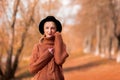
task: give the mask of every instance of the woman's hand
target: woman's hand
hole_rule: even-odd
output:
[[[48,50],[53,56],[54,52],[54,48],[48,48]]]
[[[54,35],[57,36],[57,35],[61,35],[60,32],[57,31]]]

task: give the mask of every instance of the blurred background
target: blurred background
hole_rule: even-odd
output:
[[[49,15],[53,15],[54,16],[61,21],[63,28],[62,34],[64,41],[65,42],[67,46],[67,50],[69,54],[69,58],[68,58],[63,66],[63,71],[65,76],[65,80],[120,80],[120,25],[120,0],[0,0],[0,80],[29,80],[34,76],[29,73],[28,68],[29,64],[29,60],[31,53],[33,47],[35,43],[37,43],[42,35],[39,33],[38,26],[40,21],[44,18]]]

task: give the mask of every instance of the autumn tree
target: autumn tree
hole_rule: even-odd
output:
[[[96,6],[98,7],[97,15],[98,13],[97,17],[98,15],[97,19],[99,20],[97,20],[98,26],[96,27],[99,27],[99,31],[95,31],[100,34],[95,36],[99,36],[99,39],[96,39],[100,42],[98,42],[100,46],[99,50],[100,50],[101,55],[104,56],[108,57],[109,59],[114,58],[115,54],[116,53],[117,53],[119,45],[119,39],[117,33],[118,35],[117,29],[119,29],[119,25],[118,27],[119,23],[118,25],[119,21],[118,22],[119,18],[119,14],[118,16],[119,12],[119,9],[116,8],[119,8],[118,4],[115,3],[120,3],[116,0],[107,0],[105,3],[104,1],[102,2],[103,1],[99,2],[100,3]],[[103,13],[100,13],[101,12]]]
[[[2,7],[4,12],[3,12],[5,17],[4,18],[6,19],[5,22],[3,20],[3,23],[9,23],[6,25],[4,25],[4,27],[6,26],[7,29],[8,27],[7,31],[8,29],[8,33],[6,30],[6,32],[8,36],[8,40],[7,38],[8,42],[7,40],[8,44],[7,45],[8,47],[6,51],[7,56],[6,60],[5,65],[2,65],[2,63],[0,63],[0,80],[9,80],[15,77],[15,74],[18,67],[19,62],[19,58],[24,46],[26,37],[28,31],[30,26],[33,24],[34,20],[34,15],[35,7],[37,4],[38,0],[36,0],[33,2],[29,3],[29,7],[27,11],[27,15],[26,13],[25,15],[21,9],[21,6],[23,10],[23,5],[22,7],[23,1],[21,0],[22,1],[18,0],[14,0],[13,5],[12,12],[11,10],[9,14],[7,14],[7,9],[9,9],[12,4],[11,5],[7,5],[9,4],[9,1],[6,1],[2,0]],[[21,36],[19,35],[17,35],[18,36],[22,38],[20,38],[19,43],[20,43],[16,50],[15,51],[16,42],[15,44],[16,36],[16,29],[19,26],[15,26],[17,25],[17,15],[21,16],[20,15],[20,13],[24,24],[24,26],[25,26],[23,31],[22,32]],[[0,53],[1,54],[0,57],[1,57],[0,59],[2,59],[2,53]],[[10,16],[7,15],[10,15],[11,13],[11,18],[9,21]],[[16,57],[13,57],[14,56]]]
[[[90,51],[88,52],[94,53],[94,50],[96,55],[101,55],[99,56],[110,58],[108,59],[116,58],[117,54],[117,53],[119,50],[119,29],[120,31],[119,24],[119,18],[120,20],[119,15],[120,11],[119,0],[108,0],[104,1],[98,0],[99,1],[91,0],[93,1],[87,0],[85,0],[83,3],[84,6],[83,6],[86,11],[83,10],[82,13],[84,12],[83,16],[82,25],[87,26],[89,26],[87,27],[89,31],[87,31],[87,35],[88,34],[84,39],[86,40],[84,40],[85,44],[84,50]],[[84,25],[85,20],[87,20],[87,24],[85,23]],[[91,29],[89,28],[89,27],[91,27]],[[89,10],[86,10],[87,9]],[[81,13],[80,14],[81,16]]]

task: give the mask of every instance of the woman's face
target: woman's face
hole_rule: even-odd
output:
[[[54,33],[55,35],[57,28],[56,30],[56,26],[54,22],[52,21],[47,21],[49,22],[45,22],[44,27],[44,33],[46,37],[50,37],[54,36]]]

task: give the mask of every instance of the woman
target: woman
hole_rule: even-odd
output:
[[[34,48],[33,49],[32,55],[30,59],[30,64],[29,71],[34,74],[35,74],[35,77],[34,75],[33,80],[64,80],[64,78],[62,70],[62,65],[65,61],[65,60],[68,56],[67,52],[66,51],[66,47],[62,39],[61,33],[60,32],[62,31],[62,27],[60,22],[53,16],[49,16],[47,17],[40,22],[39,27],[39,29],[40,33],[44,36],[40,39],[39,43],[35,44]]]

